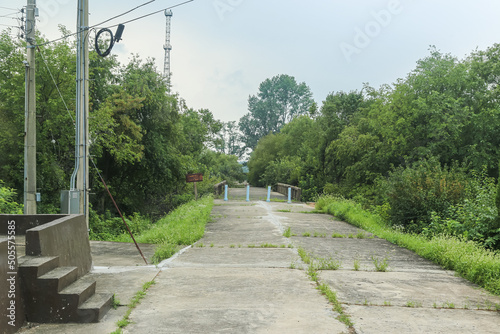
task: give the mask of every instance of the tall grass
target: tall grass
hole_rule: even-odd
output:
[[[157,263],[174,255],[181,246],[190,245],[194,243],[203,237],[206,223],[210,220],[210,216],[213,205],[213,196],[208,196],[196,201],[192,201],[182,205],[157,222],[149,229],[134,237],[138,243],[143,243],[158,244],[153,257],[153,262]],[[116,241],[125,242],[133,242],[128,234],[124,234],[114,240]]]
[[[360,205],[350,200],[328,196],[321,196],[316,203],[316,209],[326,212],[374,234],[395,244],[413,251],[419,255],[440,265],[446,269],[453,270],[463,277],[495,294],[500,296],[500,252],[486,249],[476,242],[472,241],[465,241],[456,237],[441,235],[436,235],[428,238],[421,235],[404,233],[393,229],[386,225],[380,216],[362,209]]]

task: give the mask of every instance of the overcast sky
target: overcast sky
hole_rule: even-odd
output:
[[[173,91],[185,99],[189,107],[210,109],[216,118],[226,121],[238,121],[247,111],[248,96],[257,94],[259,83],[280,73],[294,76],[298,82],[305,82],[311,89],[315,100],[320,104],[330,92],[360,90],[365,82],[377,88],[383,84],[391,84],[414,69],[416,61],[428,55],[428,47],[433,44],[441,51],[462,58],[477,48],[484,49],[500,41],[500,1],[496,0],[329,0],[196,0],[173,9],[171,46],[171,62]],[[161,13],[126,25],[122,41],[115,45],[114,53],[118,54],[121,62],[126,63],[131,53],[138,53],[142,58],[155,57],[159,72],[163,71],[165,31],[165,16]],[[40,16],[37,28],[50,39],[60,37],[57,27],[60,23],[75,32],[77,0],[37,0]],[[93,25],[147,2],[148,0],[90,0],[90,24]],[[158,0],[111,22],[115,24],[180,3],[184,1]],[[0,25],[18,25],[9,15],[14,12],[7,8],[23,8],[27,1],[15,0],[0,0],[0,18]]]

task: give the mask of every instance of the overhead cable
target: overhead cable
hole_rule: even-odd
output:
[[[195,0],[190,0],[163,9],[158,11],[153,12],[131,20],[124,22],[120,23],[123,24],[129,23],[149,16],[162,12],[166,10],[178,7],[194,1]],[[74,32],[76,33],[69,34],[60,38],[56,39],[37,45],[38,46],[42,46],[56,42],[76,35],[81,32]],[[89,30],[98,26],[100,25],[98,24],[92,26],[88,28]],[[111,26],[105,28],[109,28],[107,29],[118,26],[120,24],[118,24]]]
[[[195,0],[189,0],[184,2],[183,2],[173,6],[156,11],[139,17],[128,21],[123,22],[120,24],[126,24],[132,22],[151,16],[155,14],[162,13],[166,10],[181,6],[194,1]],[[109,28],[110,28],[118,26],[118,24],[115,25],[106,27]]]
[[[69,115],[73,122],[74,124],[75,122],[75,121],[68,107],[60,90],[49,67],[47,62],[40,48],[38,46],[37,48],[38,52],[39,52],[46,67],[58,92],[65,107]]]
[[[129,13],[138,9],[139,8],[149,4],[157,0],[152,0],[148,2],[140,5],[128,11],[116,16],[102,22],[98,24],[93,26],[93,27],[100,26],[103,24],[108,22],[125,15]]]

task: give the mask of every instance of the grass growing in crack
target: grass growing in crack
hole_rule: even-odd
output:
[[[292,212],[291,209],[280,209],[282,210],[277,210],[277,212],[289,213]]]
[[[353,265],[354,267],[354,271],[359,271],[360,269],[360,260],[358,259],[354,259],[354,263]]]
[[[144,283],[141,290],[136,293],[128,306],[127,312],[125,314],[122,319],[117,322],[117,326],[120,327],[114,332],[110,334],[118,334],[122,333],[123,328],[124,328],[131,323],[130,322],[129,318],[132,311],[140,302],[146,295],[147,290],[153,285],[155,284],[154,280]]]
[[[326,233],[324,233],[314,232],[313,237],[319,237],[324,238],[326,237]]]
[[[446,309],[455,309],[455,305],[454,303],[446,302],[444,303],[443,303],[442,307]]]
[[[367,238],[367,237],[366,233],[362,231],[358,231],[358,233],[353,237],[359,239],[363,239]]]
[[[323,283],[324,284],[320,284],[317,288],[321,293],[323,295],[327,298],[329,302],[333,305],[333,309],[338,313],[339,313],[339,317],[337,319],[345,324],[346,326],[350,327],[354,326],[350,318],[344,311],[341,304],[338,300],[336,293],[327,285]]]
[[[411,308],[417,308],[422,307],[422,303],[420,302],[415,301],[411,300],[407,302],[405,306]]]
[[[312,261],[311,266],[315,268],[315,270],[337,270],[341,268],[342,262],[339,260],[335,260],[331,258],[326,259],[324,258],[317,258]]]
[[[346,236],[342,234],[335,232],[333,232],[331,236],[333,238],[345,238]]]
[[[116,310],[118,307],[119,305],[120,307],[120,302],[118,298],[117,298],[115,294],[113,294],[112,299],[112,305],[111,303],[112,308]]]
[[[311,256],[310,255],[304,248],[300,247],[298,249],[298,254],[302,260],[305,264],[310,264],[312,260]]]
[[[386,257],[382,259],[379,259],[379,258],[372,255],[371,260],[372,258],[372,263],[373,263],[377,272],[386,272],[388,269],[388,258]]]
[[[386,306],[391,306],[391,302],[389,301],[384,301],[383,305]]]
[[[289,227],[283,232],[283,236],[287,238],[290,238],[292,234],[291,229],[291,227]]]
[[[232,244],[228,247],[233,248],[235,248],[235,246],[236,245]]]
[[[266,243],[264,243],[260,245],[260,248],[279,248],[279,246],[274,244]]]
[[[306,237],[310,237],[311,236],[310,232],[307,232],[307,231],[301,234],[303,235],[301,236]]]
[[[336,318],[347,326],[352,328],[353,324],[349,316],[345,314],[343,309],[340,303],[337,298],[336,294],[328,285],[324,284],[320,284],[317,270],[318,270],[314,263],[313,257],[303,248],[299,246],[298,250],[298,254],[304,263],[308,264],[308,268],[306,272],[310,279],[318,285],[317,288],[332,304],[334,309],[340,315]]]

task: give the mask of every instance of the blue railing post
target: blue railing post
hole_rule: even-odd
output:
[[[225,185],[225,190],[224,201],[228,201],[228,185]]]
[[[247,185],[247,189],[246,200],[248,203],[250,200],[250,185]]]
[[[291,187],[289,187],[288,190],[288,204],[291,204],[292,203],[291,198]]]
[[[267,200],[265,201],[270,202],[271,190],[271,186],[268,186]]]

